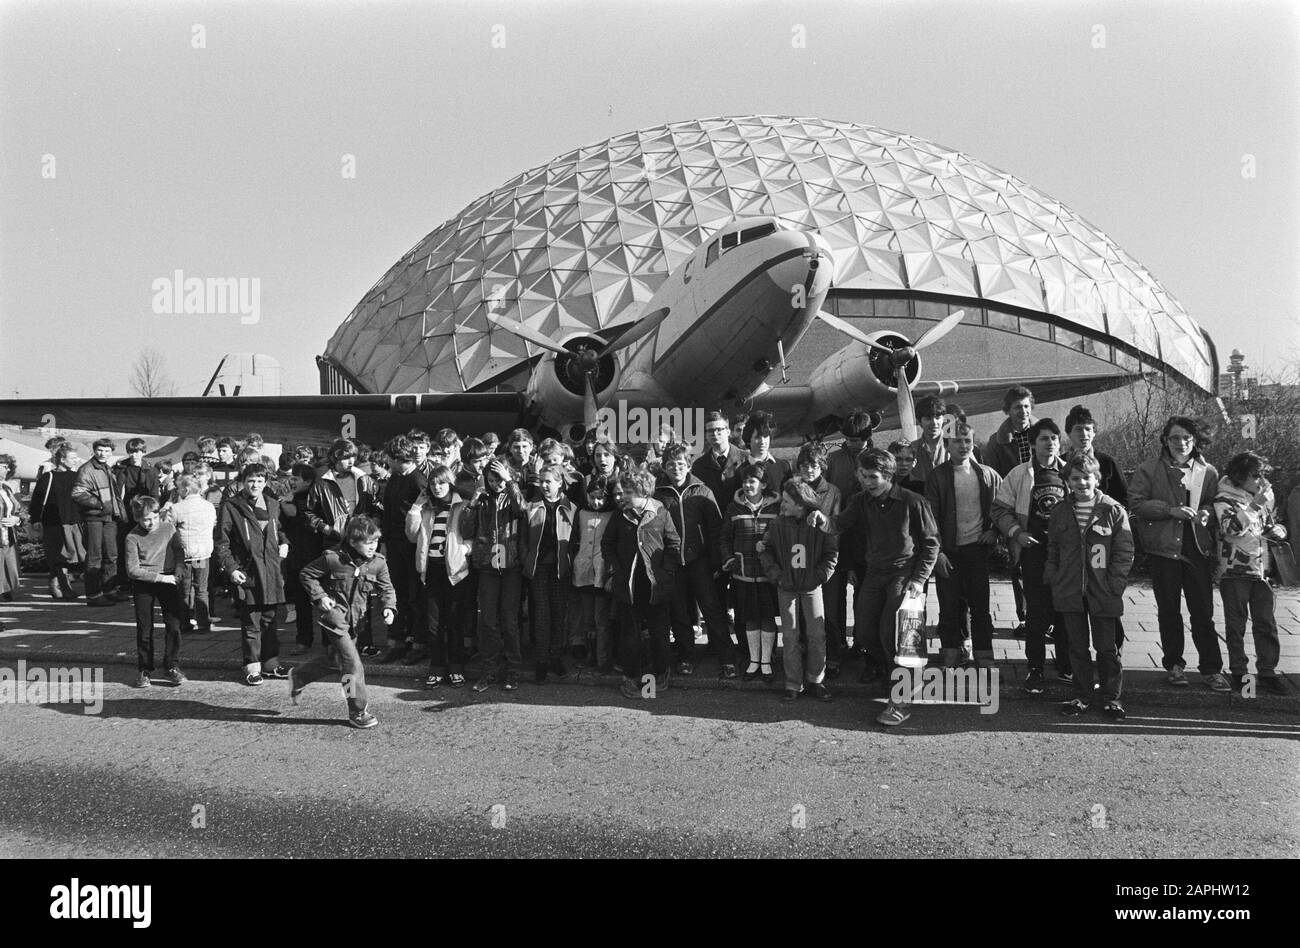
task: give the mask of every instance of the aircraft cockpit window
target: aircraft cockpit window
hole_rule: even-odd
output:
[[[706,267],[710,265],[718,259],[719,255],[719,245],[718,241],[715,241],[710,244],[706,252]]]
[[[740,231],[740,243],[743,244],[765,237],[775,232],[776,228],[775,224],[769,223]]]
[[[739,242],[739,232],[732,232],[723,236],[721,240],[722,248],[722,253],[737,246]]]

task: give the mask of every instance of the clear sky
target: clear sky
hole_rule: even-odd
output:
[[[1146,265],[1214,337],[1223,360],[1238,346],[1256,369],[1300,361],[1300,121],[1300,6],[1291,3],[1097,2],[856,2],[214,3],[0,2],[0,388],[6,396],[127,395],[130,364],[145,345],[161,350],[182,394],[198,394],[225,351],[263,351],[282,362],[285,392],[317,392],[314,356],[364,293],[402,253],[481,194],[564,151],[640,127],[689,118],[756,113],[807,115],[879,125],[937,141],[1010,172],[1074,208]],[[153,281],[178,270],[189,276],[259,278],[261,317],[155,315]],[[355,156],[355,178],[342,175],[343,155]]]

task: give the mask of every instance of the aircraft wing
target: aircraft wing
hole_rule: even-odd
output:
[[[490,430],[503,434],[526,422],[523,393],[441,393],[386,395],[309,395],[212,397],[0,399],[0,423],[32,428],[68,428],[176,436],[205,434],[239,436],[255,430],[271,443],[328,442],[346,431],[373,446],[417,426],[431,433],[447,425],[464,434],[477,435]]]

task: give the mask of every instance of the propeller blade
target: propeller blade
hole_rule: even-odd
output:
[[[585,389],[583,409],[583,419],[585,431],[589,432],[595,429],[598,417],[598,409],[593,374],[587,372],[584,376],[585,382]]]
[[[900,368],[896,376],[897,394],[897,403],[900,425],[904,438],[910,441],[916,440],[920,435],[916,420],[913,400],[904,369]]]
[[[572,355],[572,353],[541,333],[528,327],[522,323],[508,320],[496,314],[488,314],[487,319],[491,325],[495,326],[539,347],[559,354]]]
[[[664,307],[642,318],[631,328],[622,334],[618,339],[602,348],[598,353],[601,358],[608,354],[627,347],[643,338],[655,330],[666,319],[670,312],[670,308]]]
[[[945,336],[964,319],[964,311],[957,311],[926,331],[912,347],[918,351],[936,342]]]
[[[856,341],[887,354],[892,354],[892,350],[875,342],[855,327],[840,318],[819,310],[816,316],[833,328]]]

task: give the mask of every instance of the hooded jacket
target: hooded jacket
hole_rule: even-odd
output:
[[[719,563],[717,556],[722,516],[712,492],[696,475],[688,473],[685,482],[680,489],[673,486],[666,476],[661,475],[654,496],[668,511],[681,540],[679,564],[684,565],[702,557],[707,557],[715,571]]]
[[[447,516],[444,552],[445,566],[450,583],[454,586],[468,576],[471,545],[462,535],[461,528],[462,515],[466,506],[465,502],[453,493]],[[415,545],[415,566],[422,580],[426,577],[429,550],[438,510],[434,505],[423,502],[415,502],[407,511],[404,528],[406,539]]]
[[[219,510],[215,547],[215,554],[219,568],[230,582],[233,595],[238,602],[255,607],[277,605],[286,602],[285,588],[280,565],[279,546],[284,540],[280,525],[279,503],[273,497],[265,500],[268,519],[263,527],[259,523],[247,497],[242,491],[224,502]],[[246,575],[245,584],[235,585],[231,575],[236,569]]]
[[[1053,608],[1062,613],[1088,613],[1098,617],[1118,617],[1123,615],[1123,595],[1134,558],[1134,545],[1126,510],[1116,501],[1098,490],[1086,531],[1080,531],[1075,512],[1076,500],[1072,492],[1054,508],[1049,519],[1047,552],[1042,580],[1050,586]]]
[[[779,515],[770,524],[762,539],[760,557],[767,578],[783,590],[798,593],[810,592],[819,588],[829,580],[835,569],[838,552],[837,536],[808,525],[804,517],[790,517]]]
[[[780,504],[779,496],[773,491],[765,490],[755,505],[745,500],[743,491],[737,490],[728,506],[723,520],[718,557],[723,569],[729,570],[732,581],[751,582],[770,582],[762,564],[757,547],[770,525],[777,516]]]
[[[375,591],[381,597],[382,609],[396,609],[396,598],[384,555],[378,554],[368,560],[357,553],[345,542],[339,549],[330,549],[299,572],[299,580],[313,602],[323,627],[355,636],[357,627],[365,618],[370,595]],[[328,595],[335,603],[334,609],[327,611],[320,608],[320,600]]]
[[[1196,521],[1184,521],[1170,517],[1170,509],[1185,505],[1209,512],[1211,526],[1215,521],[1213,504],[1219,481],[1217,469],[1198,455],[1192,458],[1191,467],[1184,472],[1176,470],[1168,451],[1162,451],[1159,457],[1139,465],[1130,484],[1128,508],[1132,517],[1132,529],[1145,554],[1181,560],[1184,529],[1192,529],[1199,552],[1208,557],[1215,554],[1213,532]],[[1197,494],[1187,503],[1188,481]]]
[[[1219,482],[1214,502],[1214,507],[1218,528],[1218,550],[1220,571],[1224,577],[1244,577],[1265,581],[1271,560],[1267,536],[1276,526],[1274,518],[1274,498],[1271,489],[1262,489],[1258,495],[1252,495],[1234,484],[1225,476]],[[1285,539],[1284,527],[1281,536],[1274,539]]]
[[[612,576],[612,596],[616,601],[631,605],[633,598],[635,569],[644,570],[649,580],[651,605],[667,602],[671,595],[680,560],[680,541],[669,515],[661,503],[651,498],[642,512],[629,508],[614,512],[601,540],[601,552]]]

